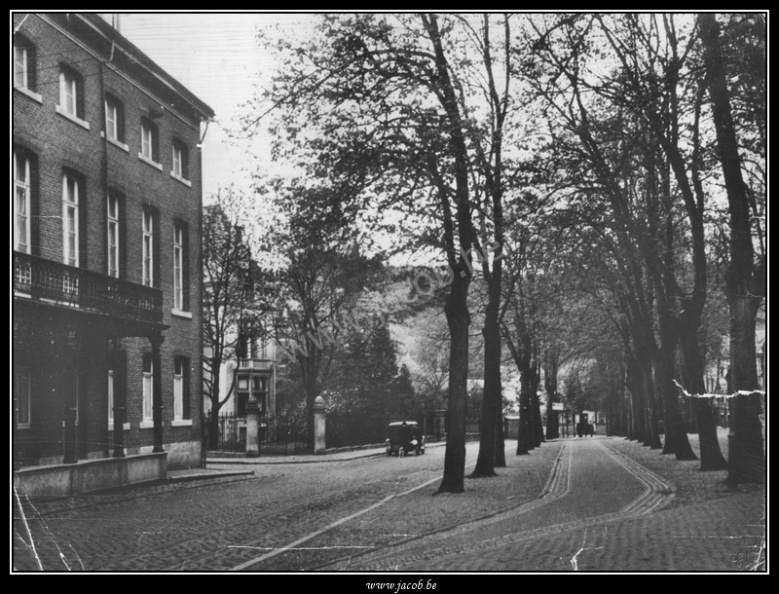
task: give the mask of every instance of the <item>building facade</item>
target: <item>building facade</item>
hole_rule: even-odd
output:
[[[202,370],[200,243],[202,198],[200,141],[202,124],[212,118],[214,112],[96,14],[17,14],[13,14],[13,335],[14,463],[20,469],[155,454],[170,468],[199,465],[201,456]]]

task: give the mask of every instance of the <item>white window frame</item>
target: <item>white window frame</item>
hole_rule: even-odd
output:
[[[109,193],[107,199],[107,273],[109,277],[119,278],[120,247],[119,200],[116,196]]]
[[[184,380],[185,376],[184,371],[184,361],[180,358],[175,358],[174,361],[173,389],[174,401],[174,420],[183,420],[184,418],[183,414],[184,406]]]
[[[183,170],[183,150],[180,145],[175,141],[172,146],[172,175],[179,178],[184,179]]]
[[[62,200],[63,204],[63,262],[70,266],[78,267],[80,258],[79,249],[79,202],[79,179],[68,173],[64,173],[63,178]],[[73,191],[71,192],[71,183]]]
[[[60,94],[59,105],[61,110],[64,114],[73,118],[79,118],[78,109],[78,81],[74,72],[65,69],[61,69],[59,77]]]
[[[155,164],[157,163],[154,152],[157,131],[153,124],[142,119],[141,124],[141,158]]]
[[[144,356],[143,365],[142,390],[142,420],[146,422],[153,421],[153,403],[154,369],[154,363],[153,356]],[[149,367],[147,372],[146,365],[147,360]]]
[[[29,87],[29,48],[22,45],[14,44],[14,86],[30,90]]]
[[[119,127],[120,110],[117,101],[107,97],[105,100],[106,120],[106,133],[108,138],[121,143],[123,139],[119,138],[120,125]]]
[[[114,422],[114,370],[110,369],[108,371],[108,385],[107,389],[108,411],[108,420],[109,428],[113,426]]]
[[[31,205],[30,160],[18,151],[13,151],[14,183],[14,249],[24,253],[31,253],[31,224],[30,209]],[[23,176],[19,177],[20,168]]]
[[[154,283],[154,215],[150,210],[143,210],[143,216],[142,264],[142,279],[143,285],[153,287]]]
[[[179,224],[174,224],[174,231],[173,267],[174,273],[174,310],[184,311],[183,273],[184,259],[184,236],[183,227]]]

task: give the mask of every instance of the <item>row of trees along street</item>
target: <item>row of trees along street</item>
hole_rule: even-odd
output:
[[[220,209],[229,220],[257,222],[246,232],[255,264],[251,307],[263,334],[298,351],[290,360],[311,427],[313,399],[327,390],[365,406],[392,407],[392,383],[405,373],[407,401],[420,403],[414,384],[433,402],[436,382],[446,377],[446,455],[440,493],[464,490],[466,419],[469,371],[481,375],[480,446],[473,477],[488,477],[504,464],[502,369],[513,365],[520,376],[518,456],[559,434],[554,417],[543,427],[538,393],[543,388],[549,408],[562,398],[559,380],[574,399],[593,393],[608,414],[610,430],[682,459],[694,459],[675,380],[693,395],[706,393],[705,369],[722,350],[714,337],[729,334],[729,391],[757,389],[755,320],[766,290],[766,23],[764,14],[324,14],[311,37],[259,37],[282,61],[270,84],[249,101],[237,136],[271,134],[275,159],[297,173],[275,177],[258,171],[252,190],[225,190]],[[385,325],[418,327],[435,312],[444,313],[447,361],[428,357],[413,370],[399,375]],[[694,422],[700,434],[702,470],[724,468],[709,400],[696,399]],[[206,299],[207,342],[221,311],[208,287],[209,261],[221,244],[205,237]],[[381,316],[373,325],[343,323],[356,314]],[[212,347],[211,370],[216,369],[218,349]],[[389,262],[407,261],[404,271]]]

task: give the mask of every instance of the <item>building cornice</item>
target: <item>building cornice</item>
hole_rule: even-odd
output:
[[[186,117],[175,108],[124,72],[72,33],[45,14],[35,14],[43,21],[95,58],[103,63],[115,73],[146,95],[156,103],[175,116],[185,124],[194,130],[200,132],[199,126],[192,123],[191,119]],[[213,118],[214,112],[181,85],[176,83],[182,90],[176,88],[159,73],[162,73],[171,80],[175,80],[157,66],[160,72],[155,72],[139,61],[135,55],[128,53],[123,47],[115,46],[131,60],[145,68],[158,81],[180,97],[188,102],[203,121]],[[74,12],[73,16],[78,17],[98,34],[111,42],[116,41],[99,29],[90,19],[83,18],[90,15],[80,15]],[[150,64],[155,64],[139,50],[135,48]],[[194,97],[201,106],[196,105],[192,100]],[[122,37],[125,43],[132,45],[129,41]]]

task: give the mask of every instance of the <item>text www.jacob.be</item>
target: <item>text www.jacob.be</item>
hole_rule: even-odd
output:
[[[399,592],[406,590],[436,590],[436,583],[430,579],[426,580],[420,579],[415,582],[404,582],[376,583],[368,582],[366,585],[369,590],[378,590],[390,592],[394,594],[399,594]]]

